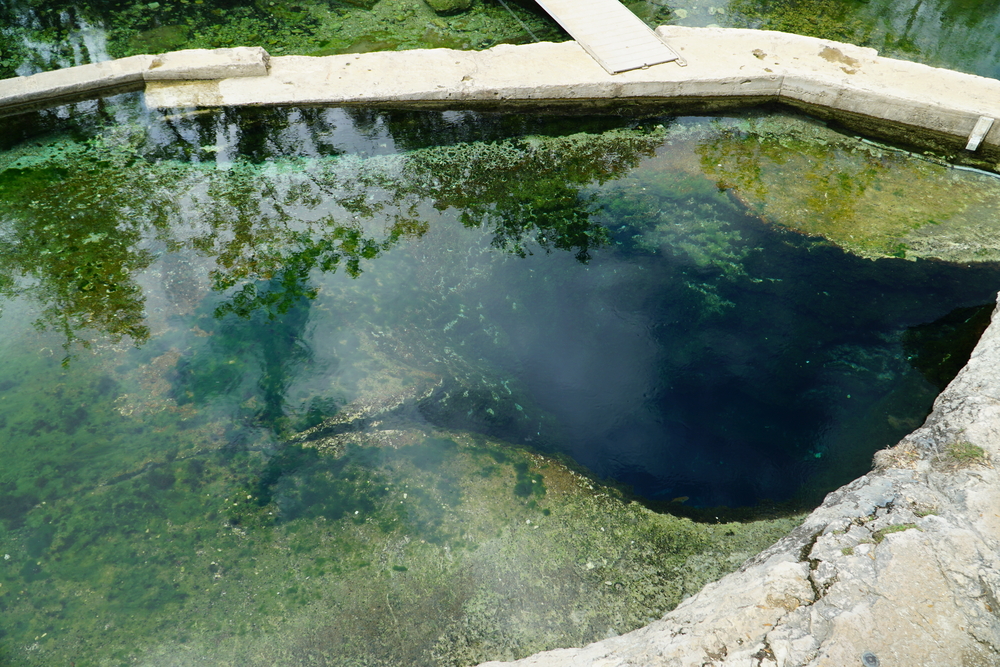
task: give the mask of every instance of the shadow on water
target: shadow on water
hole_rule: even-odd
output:
[[[929,261],[864,260],[792,233],[768,231],[743,240],[756,250],[742,261],[747,275],[719,282],[717,274],[701,272],[711,291],[711,300],[685,282],[694,268],[687,262],[673,263],[632,258],[634,274],[604,256],[591,261],[591,273],[603,271],[604,284],[589,276],[551,290],[535,290],[522,318],[512,314],[505,327],[513,352],[507,369],[516,369],[538,403],[564,427],[555,446],[598,475],[629,485],[638,496],[661,502],[679,498],[691,505],[748,506],[767,500],[815,505],[824,493],[869,470],[872,451],[892,444],[921,423],[939,389],[935,384],[951,379],[983,329],[973,321],[960,340],[949,340],[947,351],[900,332],[941,317],[956,305],[988,302],[1000,278],[996,266],[962,267]],[[939,378],[924,378],[921,373],[951,354],[955,360]],[[917,345],[927,360],[906,359]],[[727,305],[716,310],[705,308],[717,298]],[[519,277],[505,274],[508,285]]]
[[[979,307],[959,308],[933,322],[910,327],[903,336],[903,344],[909,362],[940,390],[944,389],[968,361],[974,348],[990,323],[992,314],[996,308],[994,304],[987,304]]]

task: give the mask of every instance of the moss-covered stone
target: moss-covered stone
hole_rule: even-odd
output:
[[[705,175],[765,221],[814,236],[820,236],[853,253],[870,258],[893,257],[942,259],[957,262],[988,262],[1000,259],[1000,227],[996,213],[1000,208],[1000,180],[988,175],[952,168],[942,160],[906,152],[835,131],[820,122],[797,116],[750,114],[742,119],[719,119],[700,126],[677,129],[672,141],[693,144],[700,163],[692,163],[687,150],[660,154],[665,168],[687,170],[693,175]]]
[[[472,4],[472,0],[424,0],[437,14],[444,16],[448,16],[460,13],[468,10]]]

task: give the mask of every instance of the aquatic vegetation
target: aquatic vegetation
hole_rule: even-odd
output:
[[[526,241],[530,239],[538,248],[575,250],[577,259],[587,261],[591,248],[603,246],[608,240],[606,228],[592,216],[595,206],[594,197],[581,191],[583,186],[602,183],[637,165],[642,157],[649,156],[664,137],[664,126],[658,125],[649,129],[604,132],[597,139],[591,134],[548,138],[538,137],[520,141],[487,144],[478,142],[441,148],[414,151],[407,160],[403,175],[414,183],[427,183],[436,208],[456,207],[461,210],[461,221],[467,226],[491,225],[494,234],[493,245],[523,256],[528,252]]]
[[[821,236],[848,250],[865,257],[930,257],[956,261],[990,261],[1000,255],[996,210],[1000,209],[1000,182],[989,176],[953,170],[943,164],[913,156],[829,130],[814,121],[794,120],[777,127],[772,119],[751,118],[739,123],[718,125],[716,132],[702,140],[699,147],[704,174],[732,193],[762,219],[808,234]]]
[[[670,4],[673,11],[668,22],[659,14],[660,22],[692,26],[715,26],[775,30],[851,43],[874,48],[882,55],[994,77],[1000,72],[1000,50],[994,38],[1000,18],[997,7],[956,0],[905,0],[797,0],[785,1],[763,0],[732,0],[713,4],[681,1]],[[663,6],[649,1],[637,13],[643,17]]]
[[[5,277],[0,280],[0,288],[6,296],[32,294],[45,305],[37,324],[57,329],[67,338],[64,347],[68,358],[74,341],[88,346],[90,340],[79,335],[82,329],[98,329],[116,341],[126,337],[140,344],[149,338],[149,330],[144,321],[144,301],[141,290],[133,281],[134,275],[152,264],[153,254],[138,245],[144,229],[160,222],[162,213],[135,210],[134,203],[107,168],[126,159],[121,152],[114,156],[99,139],[87,147],[53,145],[52,159],[47,164],[6,168],[0,176],[0,197],[15,211],[19,224],[13,226],[11,217],[5,216],[0,237],[0,259]],[[137,190],[152,198],[155,190],[142,182],[148,174],[141,167],[129,174]]]
[[[9,207],[1,284],[12,294],[27,289],[50,306],[41,321],[65,332],[67,352],[84,327],[143,342],[149,337],[140,290],[129,282],[152,262],[150,250],[136,246],[153,229],[168,248],[190,247],[214,259],[210,272],[213,290],[231,292],[228,302],[218,305],[218,314],[233,313],[246,317],[256,309],[283,313],[301,297],[316,296],[308,281],[311,272],[343,269],[350,277],[360,275],[363,263],[374,259],[404,239],[419,238],[428,227],[416,211],[423,200],[440,210],[458,208],[467,227],[491,226],[495,246],[523,256],[533,248],[571,250],[582,261],[608,240],[604,226],[592,218],[593,206],[584,189],[630,169],[662,140],[664,130],[624,129],[593,135],[552,136],[416,149],[404,157],[291,159],[275,165],[266,158],[273,149],[261,143],[255,125],[265,119],[271,133],[290,123],[288,114],[251,113],[245,121],[222,111],[217,118],[197,114],[183,127],[184,134],[197,133],[187,142],[161,148],[153,128],[124,125],[80,143],[60,137],[51,140],[46,151],[29,155],[8,154],[0,188]],[[235,142],[207,156],[203,147],[224,127]],[[53,242],[54,214],[68,209],[70,226]],[[376,231],[366,226],[378,216],[390,216],[391,226]],[[155,208],[139,211],[134,204],[141,199],[161,202]],[[30,288],[23,286],[27,275],[37,280]],[[230,151],[241,158],[228,162]]]
[[[632,249],[670,256],[686,267],[684,283],[691,291],[701,294],[705,302],[704,314],[717,314],[734,304],[720,295],[718,281],[754,280],[746,273],[745,264],[749,253],[757,251],[744,240],[737,225],[731,221],[736,210],[731,201],[708,179],[700,175],[667,174],[652,169],[620,179],[602,192],[602,212],[608,225],[619,225],[615,235],[616,243]]]
[[[4,561],[0,565],[4,652],[21,664],[102,664],[111,659],[151,664],[181,653],[212,661],[236,660],[246,664],[319,660],[328,664],[468,664],[492,657],[521,656],[559,641],[586,641],[641,625],[796,525],[796,518],[753,524],[702,525],[652,513],[554,462],[505,443],[459,433],[417,434],[412,445],[395,448],[349,447],[336,458],[237,424],[205,404],[184,406],[163,396],[167,410],[140,415],[120,411],[121,399],[144,370],[109,355],[119,369],[103,370],[101,356],[78,359],[68,375],[49,359],[53,380],[3,393],[4,447],[31,448],[2,472]],[[57,410],[86,401],[87,411],[56,421],[31,407],[41,395]],[[33,410],[48,426],[32,434],[24,420]],[[495,625],[496,604],[515,624]],[[78,472],[75,481],[58,472],[67,465]],[[4,363],[20,365],[21,356],[7,354]],[[552,614],[554,609],[577,609],[575,614]]]
[[[791,2],[775,2],[768,0],[731,0],[727,6],[726,18],[733,27],[749,27],[758,29],[775,30],[867,46],[871,45],[873,26],[859,15],[859,3],[848,0],[795,0]]]

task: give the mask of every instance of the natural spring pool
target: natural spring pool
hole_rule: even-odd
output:
[[[872,453],[916,428],[985,327],[1000,280],[995,230],[1000,184],[991,176],[953,169],[848,136],[802,116],[767,109],[718,117],[571,117],[318,108],[153,114],[125,95],[8,122],[0,172],[0,665],[180,664],[463,665],[594,640],[641,626],[788,532],[823,493],[867,471]]]

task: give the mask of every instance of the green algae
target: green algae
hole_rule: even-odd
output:
[[[973,6],[963,1],[945,0],[930,2],[915,0],[900,2],[885,0],[729,0],[717,3],[686,2],[682,0],[667,7],[654,2],[637,3],[632,10],[650,24],[667,23],[696,27],[706,26],[774,30],[849,43],[876,49],[881,55],[964,71],[995,78],[1000,72],[1000,52],[994,39],[998,18],[995,7]]]
[[[21,664],[113,664],[117,660],[156,665],[168,656],[246,664],[308,664],[465,664],[496,657],[513,657],[571,642],[585,642],[642,625],[789,530],[797,518],[753,524],[704,525],[653,513],[539,455],[460,432],[437,432],[397,449],[350,446],[337,458],[260,434],[241,445],[220,431],[221,422],[189,412],[189,425],[166,430],[148,416],[123,415],[119,393],[141,366],[100,395],[89,371],[101,369],[100,356],[79,358],[71,377],[50,362],[52,381],[34,385],[45,396],[56,386],[71,404],[87,400],[88,412],[81,421],[31,434],[19,420],[8,418],[4,441],[24,447],[35,437],[35,458],[17,457],[26,467],[5,468],[2,483],[20,497],[30,495],[17,520],[5,517],[4,552],[11,557],[0,564],[0,601],[5,615],[3,646]],[[80,459],[80,433],[96,429],[114,463]],[[42,483],[51,469],[69,465],[81,476],[70,485]],[[17,392],[18,404],[34,403],[34,391]],[[498,608],[502,618],[523,618],[520,624],[496,624]],[[4,417],[18,413],[4,395]],[[164,413],[185,408],[166,399]],[[530,501],[518,487],[531,483]]]
[[[958,262],[992,261],[1000,255],[995,214],[1000,206],[1000,183],[990,175],[958,171],[939,160],[880,145],[836,131],[816,121],[784,114],[764,116],[751,113],[738,120],[717,120],[699,128],[691,128],[686,141],[696,142],[700,165],[687,163],[684,154],[660,156],[667,164],[709,178],[761,219],[809,235],[818,236],[862,257],[935,258]],[[675,141],[685,141],[684,134],[677,134]]]
[[[631,250],[668,256],[687,267],[683,281],[686,288],[700,295],[704,306],[700,316],[717,314],[733,305],[723,294],[725,284],[741,280],[755,280],[748,275],[744,267],[749,255],[756,251],[742,235],[732,218],[738,209],[710,179],[700,175],[669,174],[654,169],[639,171],[618,180],[602,191],[602,214],[620,225],[617,243]]]
[[[728,16],[733,27],[750,27],[769,30],[774,30],[867,46],[871,45],[873,28],[858,15],[863,3],[840,0],[795,0],[791,2],[774,2],[767,0],[734,0],[728,3]]]

